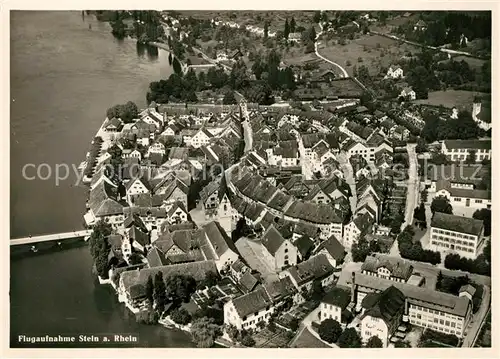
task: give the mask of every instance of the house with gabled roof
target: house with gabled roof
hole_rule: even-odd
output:
[[[232,299],[224,304],[224,324],[234,326],[239,330],[260,330],[257,324],[261,322],[266,323],[271,319],[271,315],[290,298],[297,294],[293,284],[288,278],[283,278],[272,282],[264,286],[260,286],[255,290],[241,296]]]
[[[122,120],[119,118],[113,117],[112,119],[108,119],[104,125],[104,130],[107,132],[111,132],[115,133],[117,132],[121,132],[122,129],[124,125]]]
[[[209,130],[205,127],[204,127],[195,132],[190,139],[186,144],[187,146],[191,146],[195,148],[199,148],[199,147],[208,145],[211,139],[214,138],[214,135],[208,131]]]
[[[131,244],[133,249],[134,248],[142,254],[145,254],[150,247],[151,243],[149,234],[144,232],[140,229],[133,225],[125,231],[125,237]]]
[[[149,184],[149,183],[145,177],[137,177],[128,181],[125,186],[126,190],[128,204],[133,205],[132,201],[131,200],[131,196],[139,194],[146,194],[151,193],[151,188]]]
[[[323,321],[327,319],[331,319],[335,320],[339,323],[344,324],[348,323],[342,323],[343,316],[342,314],[347,308],[351,301],[351,296],[349,291],[339,287],[335,287],[325,294],[320,303],[320,311],[318,314],[320,320]]]
[[[361,267],[361,273],[372,276],[398,282],[406,283],[413,273],[414,268],[411,263],[400,258],[394,257],[384,254],[376,253],[376,254],[367,256]]]
[[[85,220],[88,225],[92,225],[101,220],[105,220],[115,228],[121,225],[124,221],[123,208],[127,206],[125,201],[121,200],[120,195],[117,189],[109,184],[105,181],[99,181],[90,192],[89,199],[87,203],[88,212],[85,216]]]
[[[314,249],[313,254],[318,255],[316,254],[321,254],[325,255],[333,267],[337,267],[342,264],[346,255],[346,252],[344,247],[333,234],[330,238],[325,241],[321,242],[319,246]]]
[[[230,265],[236,261],[239,257],[238,251],[235,246],[232,240],[218,222],[213,221],[203,226],[199,238],[200,248],[207,259],[215,261],[218,271],[225,270],[229,270]]]
[[[404,87],[399,95],[399,98],[402,98],[406,100],[406,99],[411,101],[416,99],[416,92],[411,88],[413,87]]]
[[[274,264],[274,270],[279,271],[286,267],[297,264],[297,249],[288,239],[284,239],[278,230],[271,224],[262,235],[261,242],[270,258],[269,262]]]
[[[387,73],[384,78],[385,79],[391,78],[392,79],[404,78],[403,71],[403,69],[398,65],[391,65],[388,70]]]
[[[344,231],[343,243],[345,247],[350,248],[355,243],[363,236],[371,231],[372,226],[374,223],[374,217],[368,213],[364,213],[357,216],[352,220],[345,226]]]
[[[247,271],[251,271],[250,269],[240,257],[236,261],[231,264],[229,274],[237,283],[241,278]]]
[[[401,323],[405,309],[406,297],[401,291],[394,286],[391,286],[380,293],[370,293],[362,301],[363,312],[361,322],[361,338],[364,344],[373,336],[378,337],[382,342],[384,347],[387,347],[390,339]]]
[[[167,212],[167,218],[168,222],[172,224],[176,224],[186,222],[188,221],[189,215],[187,210],[183,203],[179,201],[177,201],[173,203],[173,204]]]
[[[284,278],[289,277],[299,293],[301,293],[306,290],[310,292],[314,281],[320,281],[324,287],[332,283],[334,278],[334,268],[324,254],[319,254],[309,258],[309,259],[287,269],[279,274],[279,278]]]

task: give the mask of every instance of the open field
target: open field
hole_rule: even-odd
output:
[[[487,94],[478,92],[459,90],[447,90],[445,91],[439,91],[429,92],[428,99],[422,99],[414,101],[414,103],[419,104],[438,106],[441,105],[448,108],[457,107],[466,107],[472,109],[472,104],[475,96],[483,96]]]
[[[453,60],[459,62],[463,60],[468,63],[469,67],[477,71],[480,71],[482,66],[488,61],[486,60],[475,58],[464,56],[455,56],[457,57],[452,57]],[[446,62],[450,60],[446,60],[439,62]]]
[[[323,56],[330,60],[339,64],[345,68],[350,75],[352,75],[354,65],[359,66],[364,65],[368,67],[369,71],[372,76],[380,74],[382,68],[386,68],[400,60],[402,56],[410,52],[420,51],[421,50],[417,47],[378,35],[367,34],[353,40],[346,40],[346,45],[339,45],[335,39],[326,41],[322,39],[317,51]],[[361,63],[357,60],[361,58]]]

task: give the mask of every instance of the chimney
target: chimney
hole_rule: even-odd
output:
[[[351,302],[355,302],[356,300],[356,292],[355,277],[355,273],[353,270],[351,277]]]

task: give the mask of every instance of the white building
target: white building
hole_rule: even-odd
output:
[[[348,223],[344,228],[343,245],[347,248],[351,248],[353,244],[357,242],[359,239],[370,231],[374,222],[373,216],[368,213],[364,213],[359,215]]]
[[[230,265],[238,259],[238,252],[232,240],[218,222],[213,221],[202,227],[203,232],[200,236],[200,247],[203,253],[206,258],[215,261],[218,271],[229,270]]]
[[[395,65],[391,65],[388,70],[386,76],[384,77],[385,79],[390,78],[395,79],[404,77],[403,73],[403,69],[399,66]]]
[[[414,100],[416,99],[416,92],[410,87],[407,87],[403,88],[399,96],[405,99]]]
[[[289,278],[283,278],[259,287],[255,290],[236,298],[234,298],[224,304],[224,325],[234,325],[239,331],[243,329],[247,330],[251,329],[256,330],[260,328],[256,325],[260,322],[268,323],[271,316],[283,303],[287,298],[290,298],[298,292]]]
[[[384,347],[387,347],[390,339],[399,326],[402,319],[405,308],[406,299],[403,293],[394,286],[391,286],[380,293],[369,293],[362,301],[363,312],[361,322],[361,330],[360,328],[362,342],[366,344],[370,338],[376,336],[382,341]]]
[[[436,189],[435,196],[443,196],[449,199],[450,202],[453,207],[462,211],[467,211],[467,213],[473,213],[475,210],[484,208],[491,209],[491,191],[474,189],[472,184],[456,183],[451,183],[445,180],[441,180],[436,182]]]
[[[318,315],[321,322],[327,319],[332,319],[342,324],[342,313],[347,307],[351,301],[351,294],[350,292],[339,287],[334,287],[332,290],[325,294],[320,303],[320,311]]]
[[[186,142],[187,145],[192,147],[197,148],[208,145],[210,141],[214,136],[205,128],[202,128],[193,135],[189,142]]]
[[[464,336],[464,333],[472,317],[472,306],[471,295],[467,291],[461,290],[459,296],[437,291],[426,287],[421,287],[406,283],[402,283],[358,273],[353,273],[351,290],[356,299],[356,305],[359,310],[363,308],[363,300],[370,294],[383,292],[390,287],[394,287],[400,291],[405,297],[402,316],[402,322],[408,322],[413,325],[432,329],[447,334],[452,334],[460,338]],[[376,333],[390,333],[383,325],[379,327],[376,321],[368,320],[365,324],[373,325],[373,328],[362,327],[361,335],[366,339]],[[401,296],[398,294],[395,298],[398,298],[394,305],[398,310],[399,315]],[[376,300],[376,297],[372,297],[368,302]],[[365,305],[370,304],[365,302]]]
[[[443,256],[449,253],[456,253],[464,257],[474,259],[481,253],[480,249],[483,242],[484,226],[483,221],[466,217],[458,216],[437,212],[436,211],[431,221],[430,249],[441,252]]]
[[[443,140],[441,147],[441,152],[453,161],[463,161],[467,160],[471,152],[475,152],[475,161],[480,162],[485,159],[487,160],[491,160],[491,155],[492,151],[491,146],[491,140]]]

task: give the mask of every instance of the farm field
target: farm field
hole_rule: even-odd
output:
[[[470,91],[458,90],[447,90],[445,91],[436,91],[428,93],[428,99],[422,99],[414,101],[414,103],[419,104],[437,106],[441,105],[447,108],[460,107],[466,107],[472,109],[473,100],[475,96],[481,96],[488,95],[483,93]]]
[[[335,39],[327,41],[322,40],[318,49],[319,53],[326,58],[343,66],[350,75],[352,75],[354,65],[359,66],[364,65],[368,67],[369,71],[372,76],[380,74],[382,68],[386,68],[400,60],[402,56],[410,52],[420,51],[420,48],[378,35],[367,34],[353,40],[346,40],[346,45],[339,45]]]

